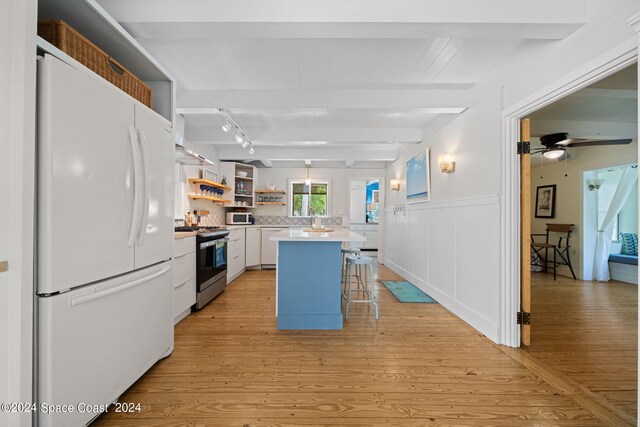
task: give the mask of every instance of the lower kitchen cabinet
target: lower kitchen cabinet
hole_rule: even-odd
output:
[[[244,271],[246,266],[245,255],[246,246],[245,233],[245,229],[243,228],[231,230],[229,235],[227,261],[228,268],[227,277],[227,281],[230,282],[240,275]]]
[[[190,314],[191,308],[196,303],[196,239],[195,236],[175,239],[174,243],[173,276],[174,298],[174,305],[173,312],[175,325]]]
[[[262,250],[261,257],[261,264],[264,266],[271,266],[275,267],[277,258],[277,242],[270,240],[270,237],[286,228],[262,228],[262,241],[261,246]]]
[[[261,265],[261,256],[262,228],[246,228],[246,239],[245,249],[246,247],[245,263],[247,268]]]

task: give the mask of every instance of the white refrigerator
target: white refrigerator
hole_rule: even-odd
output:
[[[72,412],[38,413],[39,426],[84,426],[100,413],[82,411],[76,405],[105,405],[113,402],[158,360],[170,354],[173,348],[172,288],[174,151],[171,126],[169,122],[91,72],[71,66],[48,54],[38,62],[38,205],[37,232],[37,400],[39,404],[76,406]]]

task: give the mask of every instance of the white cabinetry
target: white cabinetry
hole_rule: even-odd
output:
[[[261,262],[263,266],[275,266],[277,258],[277,242],[270,240],[270,237],[279,232],[285,229],[283,228],[262,228],[262,247]]]
[[[246,267],[251,267],[258,266],[262,264],[261,260],[262,246],[261,248],[262,240],[262,228],[246,228],[246,256],[245,254]]]
[[[244,271],[246,266],[245,263],[245,228],[230,230],[228,246],[228,266],[227,281],[230,282],[236,278]]]
[[[366,180],[350,180],[350,205],[349,212],[351,224],[364,224],[366,221]]]
[[[181,320],[187,317],[196,301],[196,247],[195,236],[178,239],[175,238],[173,267],[174,269],[173,281],[174,293],[174,311],[173,309],[174,323],[176,324]]]
[[[231,162],[220,162],[220,179],[226,178],[227,186],[232,188],[224,193],[223,198],[232,201],[228,203],[224,207],[242,206],[245,202],[247,208],[251,208],[255,207],[255,196],[254,191],[258,176],[258,169],[254,166],[241,163]]]
[[[366,239],[365,248],[370,249],[378,249],[379,245],[379,237],[378,224],[366,224],[365,227],[365,237]]]
[[[365,231],[365,225],[361,224],[351,224],[349,227],[350,231],[351,231],[362,236],[366,238]],[[364,242],[350,242],[350,247],[362,249],[366,247],[366,241],[362,241]]]

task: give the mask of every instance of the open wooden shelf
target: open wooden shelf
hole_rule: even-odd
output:
[[[253,178],[251,177],[247,177],[235,176],[235,179],[238,180],[249,181],[253,181]]]
[[[284,202],[256,202],[257,205],[286,205],[286,203]]]
[[[253,198],[253,195],[251,194],[236,194],[233,196],[238,197],[242,197]]]
[[[262,193],[279,194],[286,194],[286,191],[282,190],[256,190],[255,193]]]
[[[231,203],[231,201],[226,199],[216,197],[204,196],[192,194],[188,195],[189,199],[198,200],[206,200],[214,202],[227,203]]]
[[[190,178],[189,181],[192,184],[202,184],[211,186],[217,188],[222,189],[227,191],[232,189],[229,187],[220,183],[200,178]]]

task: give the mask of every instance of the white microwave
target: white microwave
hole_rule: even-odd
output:
[[[251,224],[251,213],[245,212],[228,212],[226,215],[226,225],[245,224]]]

